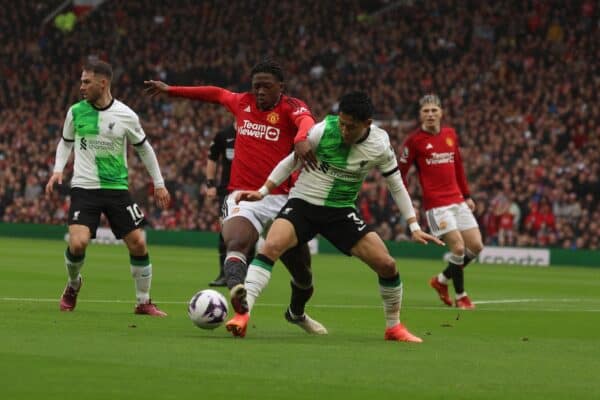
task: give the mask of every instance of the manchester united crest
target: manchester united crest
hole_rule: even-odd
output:
[[[454,142],[452,138],[446,138],[446,144],[450,147],[452,148],[454,146]]]
[[[272,112],[268,114],[266,118],[269,123],[273,125],[278,123],[280,118],[280,117],[277,112]]]

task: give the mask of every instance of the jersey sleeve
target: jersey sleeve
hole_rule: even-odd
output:
[[[62,137],[65,142],[74,142],[75,138],[75,133],[73,120],[73,116],[72,107],[70,107],[65,118],[65,120],[63,126]]]
[[[139,118],[135,113],[131,112],[129,118],[125,118],[125,128],[128,141],[135,146],[139,146],[146,140],[146,136],[144,131],[141,125]]]
[[[313,149],[317,148],[322,137],[324,133],[326,125],[326,121],[322,121],[312,126],[307,133],[307,138]]]
[[[298,99],[290,97],[286,99],[289,109],[290,117],[298,129],[296,136],[294,139],[294,143],[298,143],[300,141],[306,140],[308,132],[314,124],[315,120],[308,106],[302,101]]]
[[[415,217],[415,213],[412,202],[401,177],[397,161],[393,150],[388,141],[386,149],[379,158],[377,166],[381,171],[383,176],[386,180],[387,185],[391,195],[398,207],[403,217],[407,219]]]
[[[168,92],[169,96],[182,97],[204,101],[223,105],[231,112],[235,114],[237,104],[238,104],[241,94],[232,92],[222,88],[214,86],[194,86],[190,87],[182,86],[170,86]]]
[[[391,175],[399,170],[398,164],[393,150],[388,140],[385,151],[380,155],[378,160],[377,165],[381,172],[384,177]]]

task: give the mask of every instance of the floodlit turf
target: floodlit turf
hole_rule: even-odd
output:
[[[463,312],[442,305],[426,282],[442,266],[441,262],[398,260],[404,285],[403,322],[426,341],[422,344],[391,343],[383,340],[384,329],[376,276],[356,259],[329,255],[316,256],[313,262],[316,291],[307,311],[329,328],[329,336],[311,337],[282,319],[289,294],[288,272],[278,263],[271,283],[256,305],[246,339],[233,339],[222,327],[210,332],[193,327],[186,314],[186,301],[216,276],[216,250],[153,246],[149,251],[154,267],[153,300],[170,315],[162,319],[133,315],[134,291],[125,247],[95,245],[89,248],[83,273],[85,281],[76,311],[69,313],[59,312],[58,301],[66,280],[63,262],[64,241],[0,239],[0,399],[8,399],[287,399],[600,399],[600,268],[553,268],[469,266],[466,276],[467,289],[477,305],[477,311]]]

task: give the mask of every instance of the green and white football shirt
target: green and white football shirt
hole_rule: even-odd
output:
[[[327,116],[323,121],[317,124],[310,130],[308,139],[315,150],[319,163],[319,167],[316,171],[303,169],[295,185],[290,192],[290,198],[300,198],[312,204],[333,207],[355,207],[355,201],[363,182],[370,170],[376,167],[385,175],[398,170],[397,161],[391,146],[387,132],[371,124],[368,136],[361,141],[352,145],[348,145],[343,142],[338,122],[338,116]]]
[[[71,186],[89,189],[128,189],[127,149],[126,145],[128,140],[135,145],[142,143],[146,137],[136,113],[123,103],[115,99],[106,109],[97,109],[85,100],[78,102],[69,108],[63,128],[63,139],[74,143],[75,150],[74,171]]]

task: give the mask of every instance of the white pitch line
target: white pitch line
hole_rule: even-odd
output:
[[[595,299],[568,298],[552,299],[531,298],[529,299],[513,299],[491,300],[480,300],[473,303],[480,305],[511,304],[542,302],[550,304],[555,303],[569,303],[596,302]],[[311,308],[338,309],[379,309],[382,305],[355,305],[333,304],[311,304]],[[59,298],[34,298],[0,297],[0,302],[29,302],[46,303],[59,302]],[[123,300],[115,299],[111,300],[105,299],[80,299],[78,303],[95,303],[132,304],[135,300]],[[520,308],[519,311],[537,311],[558,312],[569,311],[594,312],[600,312],[600,309],[591,309],[569,310],[555,308],[535,309],[524,309]],[[433,310],[447,310],[451,311],[455,309],[438,306],[409,306],[410,309]],[[256,306],[279,308],[288,306],[287,304],[273,303],[260,303]],[[184,305],[188,303],[187,301],[159,301],[160,304],[171,304]],[[510,309],[501,309],[484,307],[478,310],[487,311],[506,311]]]

